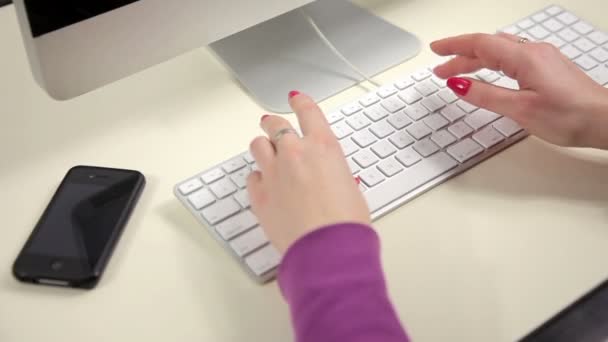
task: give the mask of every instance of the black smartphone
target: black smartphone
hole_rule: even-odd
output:
[[[97,284],[145,185],[145,177],[138,171],[86,166],[77,166],[69,170],[38,222],[13,265],[13,273],[18,280],[30,283],[91,289]]]

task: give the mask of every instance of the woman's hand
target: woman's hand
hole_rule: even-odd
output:
[[[608,148],[608,91],[590,78],[555,47],[547,43],[519,43],[519,37],[502,33],[497,35],[479,34],[468,34],[437,41],[431,44],[431,49],[440,56],[457,56],[446,63],[435,68],[435,74],[439,77],[448,78],[448,85],[461,97],[472,104],[510,117],[531,133],[547,141],[560,145],[585,147]],[[511,90],[468,78],[454,78],[453,76],[474,72],[482,68],[503,71],[506,75],[518,81],[521,90]]]
[[[330,224],[350,222],[369,224],[371,221],[368,207],[352,175],[339,144],[319,107],[307,96],[292,91],[289,101],[298,118],[303,135],[301,138],[292,132],[282,135],[277,141],[273,141],[279,131],[292,127],[288,121],[279,116],[264,116],[260,124],[269,137],[258,137],[250,144],[250,149],[260,169],[249,176],[248,189],[253,211],[271,241],[281,252],[285,252],[297,239],[314,230]]]

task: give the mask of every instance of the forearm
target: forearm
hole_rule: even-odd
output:
[[[287,252],[279,272],[279,282],[284,295],[290,306],[297,342],[313,341],[318,342],[343,341],[384,341],[388,342],[407,341],[406,335],[389,300],[380,263],[379,242],[376,233],[367,226],[355,224],[341,224],[323,228],[311,233],[297,241]]]

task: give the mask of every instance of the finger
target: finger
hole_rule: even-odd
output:
[[[453,76],[461,74],[471,73],[476,71],[482,68],[481,61],[477,58],[473,58],[466,56],[458,56],[445,63],[435,67],[434,71],[435,75],[441,78],[446,79]]]
[[[256,161],[259,167],[262,172],[266,172],[271,166],[273,164],[276,157],[274,147],[267,137],[259,136],[253,140],[250,144],[250,151],[252,155]]]
[[[268,136],[270,140],[275,146],[277,150],[281,148],[281,146],[295,144],[299,142],[300,138],[296,133],[291,132],[279,135],[280,132],[285,129],[294,129],[290,122],[282,117],[275,115],[270,115],[264,117],[261,122],[261,126]]]
[[[481,61],[481,67],[488,68],[494,70],[502,70],[509,74],[516,75],[518,69],[522,63],[522,59],[526,57],[522,49],[522,45],[501,36],[477,33],[464,35],[444,39],[431,43],[431,49],[437,54],[443,56],[456,55],[477,58]]]
[[[317,104],[308,96],[295,91],[290,93],[289,103],[297,116],[302,132],[306,136],[322,136],[324,137],[333,136],[333,132],[332,132],[325,116]]]
[[[264,197],[263,192],[263,185],[262,187],[263,178],[262,173],[258,171],[254,171],[247,177],[247,190],[249,197],[251,203],[253,208],[258,208],[262,201]]]
[[[453,77],[448,80],[448,86],[460,97],[464,100],[474,105],[512,118],[517,121],[521,122],[522,115],[525,114],[525,106],[534,95],[533,91],[523,90],[513,90],[497,86],[484,82],[468,78]]]

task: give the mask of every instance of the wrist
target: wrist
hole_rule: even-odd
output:
[[[581,137],[581,146],[608,150],[608,89],[602,87],[598,89],[598,92],[592,96],[585,109],[585,115],[588,119],[583,133]]]

